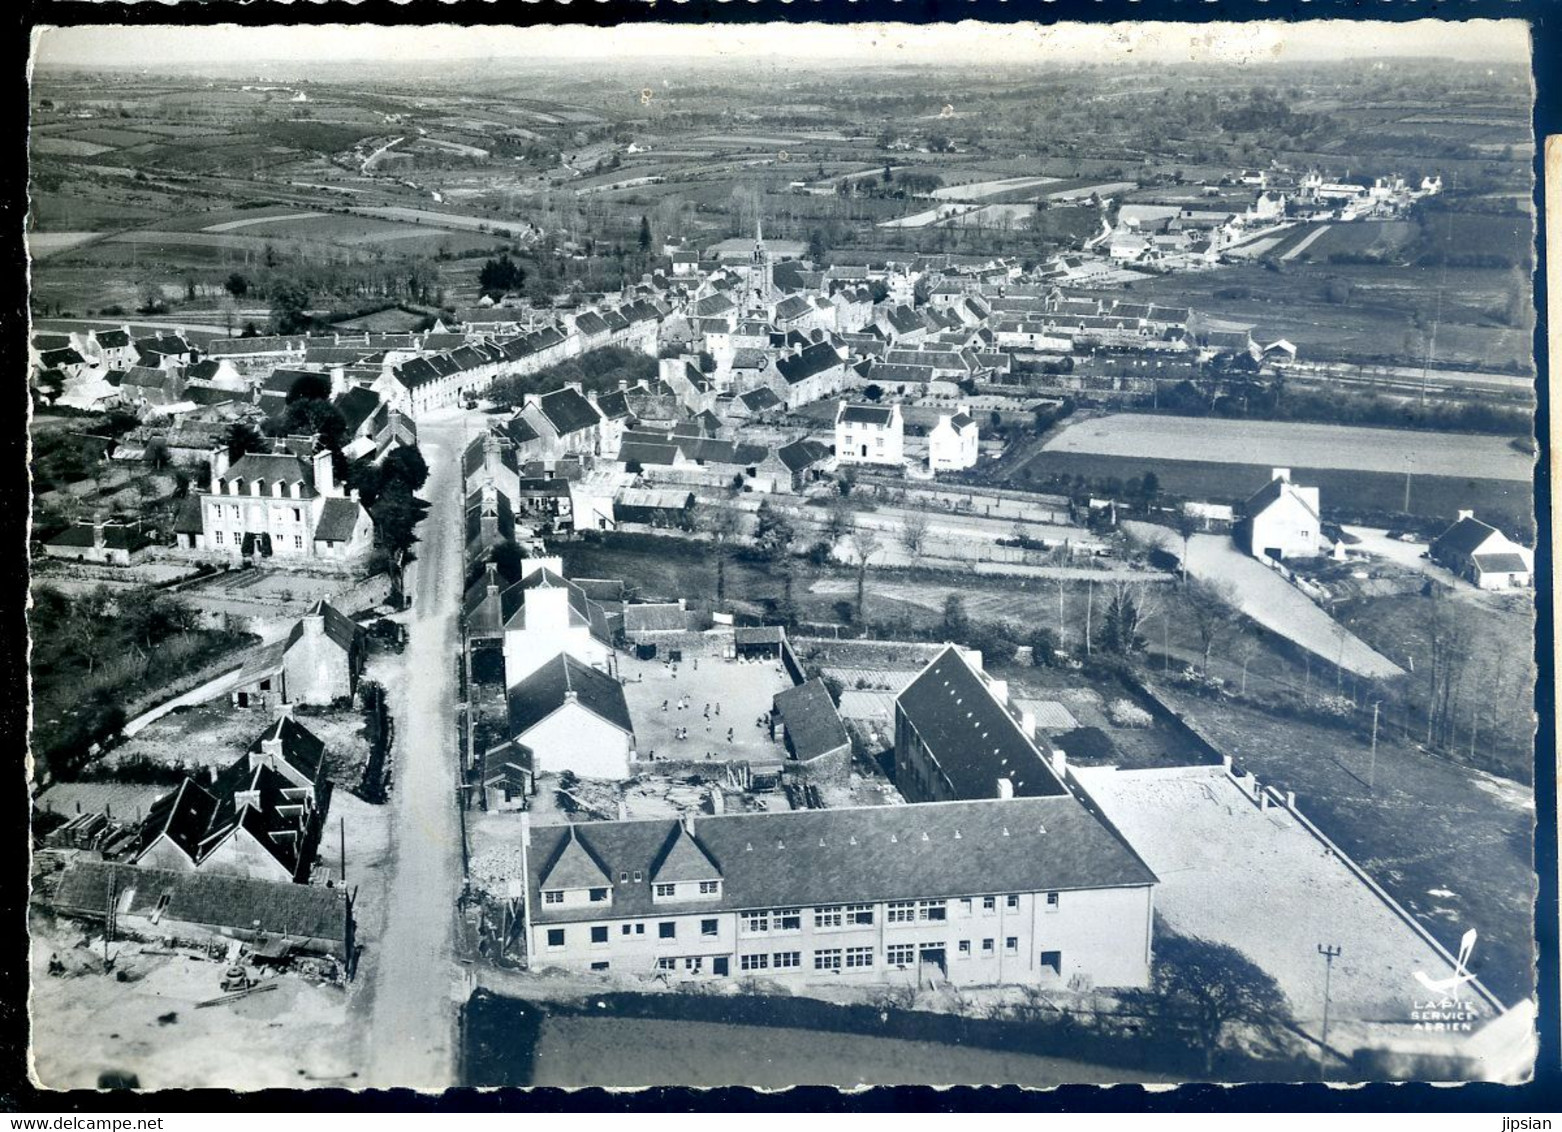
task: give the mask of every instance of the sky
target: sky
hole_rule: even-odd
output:
[[[933,26],[870,24],[833,26],[801,24],[705,25],[632,24],[600,29],[573,27],[494,27],[262,26],[52,27],[35,32],[35,63],[47,66],[113,66],[137,59],[249,67],[271,61],[299,64],[378,59],[410,64],[503,59],[517,62],[647,58],[800,60],[854,59],[859,62],[932,63],[969,59],[995,64],[1140,61],[1218,63],[1299,62],[1401,56],[1440,56],[1476,61],[1525,63],[1529,55],[1528,26],[1521,20],[1421,21],[1402,23],[1337,21],[1181,24],[1161,23],[998,25],[971,22]]]

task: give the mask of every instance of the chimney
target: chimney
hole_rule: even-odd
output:
[[[628,809],[627,804],[623,799],[619,799],[617,803],[617,820],[622,821],[628,820]]]
[[[1036,722],[1034,712],[1027,710],[1021,712],[1021,726],[1027,738],[1034,738],[1036,731]]]
[[[711,810],[713,815],[722,815],[725,811],[725,800],[724,795],[719,787],[713,787],[710,792],[710,800]]]
[[[330,389],[332,398],[338,397],[347,391],[344,366],[336,365],[330,368]]]
[[[694,813],[692,811],[683,813],[681,820],[684,832],[691,837],[695,835],[695,827],[696,821]]]
[[[1290,468],[1272,468],[1272,480],[1278,480],[1286,482],[1290,482]]]
[[[493,596],[498,594],[499,588],[496,563],[488,562],[485,567],[486,577],[486,589],[489,596]]]
[[[1014,798],[1013,781],[1006,777],[999,777],[996,782],[997,788],[997,798],[1003,800],[1008,800]]]
[[[300,621],[305,636],[313,640],[317,640],[324,635],[324,616],[322,606],[318,604],[305,614]]]
[[[678,600],[678,606],[681,611],[686,611],[687,607],[686,602],[686,598],[680,597]]]
[[[207,766],[209,782],[213,785],[217,784],[219,771],[215,764]]]
[[[1460,509],[1457,513],[1457,521],[1462,521],[1475,518],[1473,510]]]
[[[1008,702],[1008,684],[1006,680],[998,680],[994,679],[989,681],[989,686],[992,696],[996,699],[998,703],[1006,705]]]
[[[209,462],[211,477],[210,489],[214,492],[218,491],[217,482],[226,472],[229,466],[229,452],[225,445],[213,446],[209,453]]]
[[[337,494],[334,477],[333,458],[330,449],[322,448],[315,452],[312,458],[314,477],[314,488],[321,496],[333,496]]]
[[[105,523],[101,514],[97,514],[94,518],[92,526],[93,536],[93,547],[97,550],[102,550],[105,545]]]
[[[1066,779],[1068,766],[1066,753],[1060,748],[1053,748],[1051,752],[1051,768],[1056,776],[1061,780]]]

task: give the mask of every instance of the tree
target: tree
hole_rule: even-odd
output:
[[[527,273],[523,267],[510,259],[508,253],[501,253],[498,258],[486,260],[480,270],[478,278],[480,289],[487,294],[501,294],[518,289],[525,283]]]
[[[65,391],[66,379],[64,373],[57,369],[50,369],[42,372],[38,378],[39,391],[52,406]]]
[[[832,548],[851,531],[853,524],[853,514],[843,502],[835,501],[830,505],[824,524],[824,535]]]
[[[875,383],[871,383],[864,387],[862,391],[863,397],[870,402],[877,402],[881,400],[884,394],[883,388]]]
[[[758,509],[754,543],[759,551],[780,573],[783,584],[783,598],[777,612],[784,623],[791,624],[797,619],[793,592],[795,573],[794,551],[797,535],[795,526],[787,513],[772,505],[769,500],[764,500]]]
[[[1194,937],[1172,935],[1157,940],[1150,1006],[1159,1020],[1172,1025],[1188,1037],[1201,1054],[1205,1074],[1213,1073],[1215,1057],[1229,1028],[1236,1023],[1277,1028],[1290,1020],[1287,998],[1275,979],[1240,951],[1228,945]]]
[[[1226,580],[1186,578],[1181,586],[1182,602],[1192,621],[1202,649],[1201,671],[1207,673],[1210,656],[1215,645],[1227,638],[1241,624],[1236,589]]]
[[[1179,559],[1179,574],[1185,582],[1187,578],[1187,562],[1189,546],[1192,535],[1198,531],[1199,525],[1197,518],[1185,509],[1179,507],[1174,514],[1173,525],[1182,541],[1182,552]]]
[[[823,230],[816,228],[810,232],[808,247],[808,256],[817,268],[825,258],[827,251]]]
[[[927,514],[919,510],[908,511],[902,520],[899,532],[899,540],[902,546],[914,560],[921,556],[927,540],[930,524]]]
[[[238,462],[244,455],[254,452],[265,452],[267,448],[266,441],[253,425],[242,421],[231,424],[225,434],[224,441],[227,447],[230,464]]]
[[[420,490],[426,482],[429,474],[428,464],[417,446],[402,445],[392,450],[380,465],[381,483],[400,482],[412,491]]]
[[[700,527],[711,536],[714,544],[717,570],[716,587],[716,606],[723,611],[726,603],[726,584],[727,566],[731,551],[731,545],[742,530],[742,513],[732,507],[717,504],[707,505],[698,512]]]
[[[239,272],[234,271],[228,276],[224,283],[224,288],[230,296],[236,299],[245,297],[248,293],[250,285],[246,276]]]
[[[652,230],[647,216],[641,215],[638,236],[638,245],[640,252],[644,255],[650,252],[652,245]]]
[[[279,423],[286,435],[312,435],[317,437],[322,445],[333,452],[340,451],[347,434],[347,423],[341,412],[327,400],[306,397],[287,404],[280,417]]]
[[[964,606],[963,599],[959,594],[951,593],[945,599],[941,631],[945,640],[965,644],[968,638],[971,627],[971,623]]]
[[[1144,585],[1118,581],[1111,584],[1111,594],[1103,620],[1099,643],[1106,652],[1125,655],[1143,648],[1146,643],[1140,631],[1153,611],[1153,601]]]
[[[1160,492],[1160,486],[1157,474],[1152,471],[1147,471],[1141,479],[1141,492],[1147,508],[1153,505]]]
[[[856,616],[860,624],[866,624],[864,601],[865,597],[865,578],[869,561],[881,548],[879,537],[876,532],[864,527],[855,527],[848,537],[848,542],[857,563],[856,592]]]
[[[171,462],[171,454],[166,440],[160,437],[155,437],[148,443],[144,452],[144,461],[153,472],[160,472],[166,469]]]
[[[313,325],[313,320],[306,312],[313,298],[307,287],[298,281],[285,280],[274,285],[271,292],[272,318],[277,334],[287,335],[305,332]]]

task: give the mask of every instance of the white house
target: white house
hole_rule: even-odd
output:
[[[899,403],[886,406],[856,404],[840,401],[835,422],[835,447],[838,464],[857,464],[900,465],[903,461],[903,421]]]
[[[1256,557],[1277,559],[1315,557],[1320,553],[1321,540],[1319,488],[1293,485],[1288,468],[1274,468],[1271,481],[1246,501],[1244,527],[1248,551]]]
[[[559,559],[533,559],[526,562],[528,569],[520,581],[504,594],[506,613],[504,651],[507,686],[514,687],[551,659],[563,654],[591,667],[606,668],[611,650],[610,634],[603,609],[588,598],[582,589],[558,573]]]
[[[932,472],[961,470],[975,466],[978,459],[979,429],[967,406],[961,405],[956,413],[950,414],[941,413],[936,424],[929,434],[929,467]]]

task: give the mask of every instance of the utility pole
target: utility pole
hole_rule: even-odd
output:
[[[1373,718],[1371,740],[1371,751],[1369,765],[1369,791],[1375,791],[1375,761],[1377,742],[1379,715],[1381,701],[1375,701],[1373,705]]]
[[[1326,973],[1324,995],[1324,1009],[1320,1042],[1320,1073],[1322,1074],[1324,1064],[1323,1060],[1327,1053],[1327,1039],[1328,1033],[1332,963],[1343,951],[1338,945],[1327,946],[1319,944],[1316,951],[1326,959]]]
[[[346,888],[345,842],[345,824],[344,817],[339,816],[339,847],[340,881],[343,887]]]

